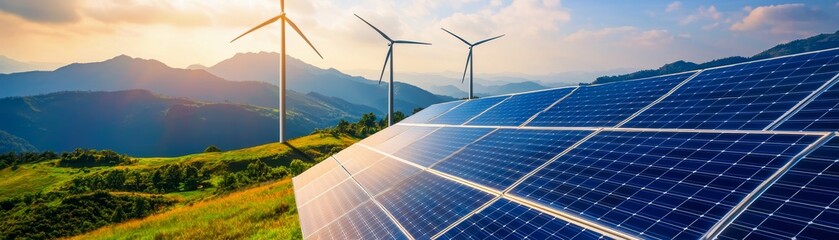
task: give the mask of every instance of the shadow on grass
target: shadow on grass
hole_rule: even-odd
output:
[[[315,161],[314,159],[309,156],[305,153],[294,146],[287,142],[286,142],[282,144],[288,147],[295,153],[303,157],[306,161],[314,163]]]

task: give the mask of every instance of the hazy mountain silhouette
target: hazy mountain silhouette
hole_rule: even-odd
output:
[[[16,136],[10,134],[4,131],[0,130],[0,153],[11,152],[26,152],[37,151],[37,149],[26,140]]]
[[[0,56],[0,73],[9,73],[30,71],[41,70],[51,70],[56,68],[60,66],[59,64],[51,63],[36,63],[24,62],[20,61],[4,56]]]
[[[322,69],[306,63],[298,59],[288,56],[288,80],[287,85],[288,89],[300,92],[316,92],[326,96],[337,97],[353,103],[371,106],[385,113],[387,105],[386,95],[387,91],[387,84],[382,84],[360,77],[347,75],[335,69]],[[257,81],[268,83],[277,84],[279,77],[279,54],[272,52],[262,52],[258,53],[239,53],[210,67],[195,65],[189,67],[195,69],[204,69],[213,74],[229,80],[244,81]],[[415,108],[422,107],[441,102],[454,100],[454,98],[436,95],[413,85],[397,82],[395,86],[396,111],[409,112]]]
[[[0,130],[24,139],[40,150],[67,151],[78,147],[104,149],[111,149],[134,156],[169,156],[199,152],[212,144],[227,150],[278,141],[277,110],[240,104],[216,103],[203,103],[180,98],[163,97],[146,90],[130,90],[114,92],[63,92],[27,97],[13,97],[0,99],[0,110],[5,114],[0,120]],[[372,109],[351,104],[344,101],[315,94],[306,95],[289,91],[289,108],[296,110],[289,114],[289,137],[308,135],[312,129],[332,126],[341,118],[357,119],[357,116]],[[356,112],[345,112],[341,109],[363,109]]]

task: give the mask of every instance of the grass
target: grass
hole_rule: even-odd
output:
[[[291,180],[284,179],[278,181],[247,189],[195,203],[191,205],[178,207],[163,213],[102,228],[70,239],[245,239],[302,239],[302,234],[299,225]]]

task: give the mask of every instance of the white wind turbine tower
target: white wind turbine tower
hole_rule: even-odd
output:
[[[279,109],[279,142],[285,142],[285,125],[286,111],[285,113],[286,105],[286,58],[285,23],[292,27],[323,60],[322,56],[318,51],[297,26],[295,23],[288,18],[284,10],[284,0],[281,0],[281,11],[279,15],[264,22],[251,29],[232,40],[231,43],[244,36],[262,27],[275,22],[281,19],[281,50],[280,54],[281,62],[281,71],[279,83],[279,98],[280,102]]]
[[[483,40],[474,43],[470,43],[462,38],[451,32],[443,28],[440,28],[444,31],[452,35],[460,40],[464,43],[469,46],[469,51],[466,64],[463,75],[462,79],[462,83],[464,82],[467,70],[469,70],[470,81],[469,86],[469,92],[468,99],[474,99],[473,90],[473,75],[474,71],[472,58],[473,54],[473,48],[478,45],[500,38],[506,35],[502,35]]]
[[[388,89],[388,111],[387,109],[388,126],[391,126],[393,123],[393,112],[394,114],[393,106],[394,96],[393,98],[394,86],[394,69],[393,50],[395,44],[410,44],[431,45],[430,43],[402,40],[394,40],[392,39],[380,30],[356,14],[353,14],[357,17],[371,27],[387,40],[389,49],[386,57],[384,66],[380,75],[379,84],[381,84],[382,78],[385,70],[388,65],[388,60],[390,60],[390,79]]]

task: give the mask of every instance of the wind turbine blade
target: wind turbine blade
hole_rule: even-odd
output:
[[[237,37],[231,41],[229,42],[231,43],[244,36],[264,26],[272,23],[275,22],[281,18],[282,18],[283,15],[280,15],[270,19],[263,23],[251,29]]]
[[[469,65],[470,62],[472,57],[472,50],[471,47],[467,58],[466,65],[464,69],[462,80],[462,83],[466,82],[465,81],[465,76],[467,72]]]
[[[292,22],[287,16],[284,17],[284,19],[305,41],[318,55],[319,57],[323,59],[322,55],[319,52],[314,46],[307,38],[297,26],[297,25]]]
[[[388,52],[386,56],[386,57],[383,68],[380,75],[379,84],[381,84],[383,77],[383,75],[385,71],[389,60],[392,54],[392,51],[393,47],[394,46],[390,45]]]
[[[460,40],[466,44],[471,46],[471,44],[469,42],[455,34],[449,31],[444,28],[440,28],[444,31],[450,34]]]
[[[412,41],[400,40],[396,40],[392,42],[396,44],[412,44],[427,45],[431,45],[431,43],[420,42]]]
[[[360,15],[354,14],[357,17],[371,27],[376,31],[381,34],[384,38],[391,42],[393,42],[393,40],[380,30],[368,22],[364,19],[359,16]]]
[[[475,46],[491,41],[502,37],[506,35],[501,35],[499,36],[483,40],[475,43],[473,46]]]
[[[284,13],[284,0],[280,0],[281,4],[281,12]]]

